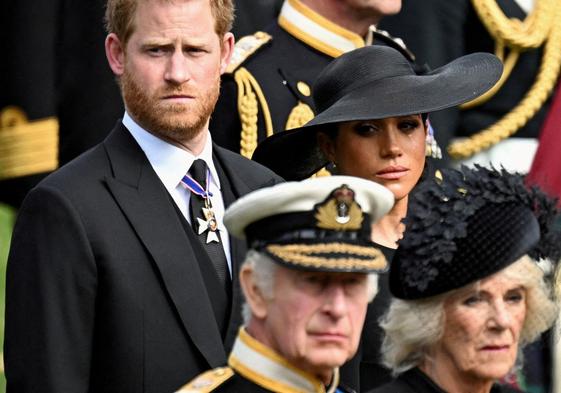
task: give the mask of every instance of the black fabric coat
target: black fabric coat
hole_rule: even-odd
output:
[[[414,368],[400,375],[393,381],[367,393],[446,393],[446,391],[437,386],[431,379],[418,369]],[[521,392],[506,386],[495,384],[489,393],[519,393]]]
[[[216,283],[204,271],[211,262],[192,235],[145,155],[129,132],[119,123],[104,142],[49,176],[30,192],[23,204],[16,223],[7,269],[5,349],[7,392],[78,393],[82,392],[157,393],[173,391],[203,371],[225,364],[241,321],[241,292],[237,279],[237,270],[245,255],[246,247],[243,241],[231,239],[233,292],[229,299],[224,291],[214,290]],[[231,188],[222,190],[226,206],[235,199],[253,190],[279,182],[281,178],[257,164],[216,146],[213,151],[222,184],[229,184]],[[217,311],[232,310],[223,340],[217,321]]]

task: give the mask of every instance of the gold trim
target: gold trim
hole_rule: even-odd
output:
[[[237,338],[245,345],[260,354],[299,375],[315,387],[317,393],[325,393],[325,387],[319,380],[312,375],[297,368],[273,350],[255,339],[248,334],[244,327],[241,327]],[[228,361],[228,365],[241,375],[265,388],[281,393],[309,393],[307,392],[290,386],[278,381],[266,377],[249,368],[232,353],[229,357]]]
[[[540,47],[547,40],[551,28],[558,20],[555,16],[554,9],[558,0],[536,0],[534,10],[522,21],[516,18],[510,18],[505,15],[495,0],[472,0],[472,4],[480,19],[489,32],[491,36],[502,41],[509,47],[521,50]]]
[[[281,382],[268,378],[254,371],[241,362],[234,356],[230,356],[229,361],[229,366],[233,368],[241,375],[264,388],[275,392],[284,393],[309,393],[304,390],[294,388]],[[320,390],[317,392],[325,392]]]
[[[0,180],[36,174],[55,170],[58,166],[58,131],[59,127],[58,120],[54,117],[28,122],[24,112],[19,108],[11,106],[3,109],[0,113]]]
[[[317,211],[314,218],[317,220],[316,226],[323,229],[346,231],[346,230],[353,231],[359,230],[363,221],[363,215],[361,209],[354,199],[345,204],[348,209],[347,215],[344,217],[339,217],[338,210],[338,206],[341,202],[334,197],[329,200],[317,208]],[[344,218],[344,222],[338,222]]]
[[[305,43],[319,51],[328,55],[334,58],[338,57],[344,53],[344,51],[335,48],[331,46],[326,44],[314,37],[304,32],[281,15],[278,21],[279,25],[292,35],[301,41],[305,42]]]
[[[228,367],[222,367],[207,371],[199,375],[187,384],[180,388],[176,393],[208,393],[214,390],[234,375],[234,373],[232,369]]]
[[[273,244],[266,246],[266,250],[273,255],[289,263],[305,267],[348,270],[352,269],[371,270],[382,270],[387,268],[387,261],[384,255],[378,248],[372,247],[353,245],[345,243],[329,243],[327,244],[314,244],[310,245],[302,244],[291,244],[283,245]],[[347,258],[330,258],[317,256],[313,255],[320,253],[344,253],[357,255],[370,258],[371,259]]]
[[[226,70],[226,73],[232,73],[248,58],[260,48],[267,43],[272,40],[272,36],[262,31],[257,31],[253,35],[245,36],[236,42],[231,60]]]
[[[287,0],[292,7],[312,21],[323,27],[328,30],[349,40],[353,42],[357,48],[365,46],[365,40],[357,34],[342,27],[332,22],[326,18],[315,12],[304,4],[297,0]]]
[[[313,111],[310,106],[300,101],[299,101],[297,105],[292,109],[289,115],[286,123],[285,130],[288,130],[302,126],[313,119],[314,115]]]
[[[240,154],[250,159],[258,143],[258,120],[259,104],[261,107],[264,119],[267,137],[273,134],[272,120],[268,104],[261,88],[258,82],[246,68],[242,67],[235,72],[234,76],[238,89],[238,113],[240,117],[241,126],[240,149]]]
[[[298,81],[297,84],[297,88],[300,93],[305,96],[308,97],[311,95],[311,89],[309,85],[303,81]]]
[[[480,17],[493,37],[498,42],[504,42],[513,52],[541,44],[540,37],[542,33],[534,31],[534,29],[543,29],[547,32],[542,59],[539,71],[534,83],[521,101],[508,113],[495,123],[464,140],[450,144],[447,149],[451,157],[455,159],[463,159],[468,158],[484,150],[513,135],[529,121],[543,105],[555,87],[561,66],[561,23],[556,23],[561,17],[561,3],[556,3],[556,0],[539,0],[533,13],[526,18],[521,29],[521,21],[504,24],[504,15],[493,0],[472,0],[475,7],[481,6],[490,7],[486,12],[480,13]],[[500,44],[496,47],[500,49]]]

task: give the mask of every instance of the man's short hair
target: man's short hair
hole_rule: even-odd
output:
[[[134,31],[134,18],[137,7],[140,1],[155,1],[172,3],[182,1],[193,1],[191,0],[107,0],[105,16],[105,24],[107,32],[115,34],[125,45]],[[231,30],[234,16],[234,8],[232,0],[206,0],[210,2],[211,10],[215,23],[215,31],[219,37],[222,37]]]

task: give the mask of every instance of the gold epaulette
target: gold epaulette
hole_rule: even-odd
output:
[[[204,372],[178,390],[176,393],[204,393],[211,392],[234,375],[233,370],[229,367],[220,367]]]
[[[259,31],[251,35],[245,36],[236,42],[229,65],[226,70],[226,73],[232,73],[251,55],[268,42],[272,40],[272,36],[264,32]]]
[[[20,108],[10,106],[0,110],[0,180],[52,171],[58,167],[58,120],[54,117],[28,122],[26,115]]]

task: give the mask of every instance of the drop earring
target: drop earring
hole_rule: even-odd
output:
[[[426,121],[427,132],[425,142],[425,156],[430,157],[437,159],[442,159],[442,152],[434,136],[434,131],[428,117]]]

